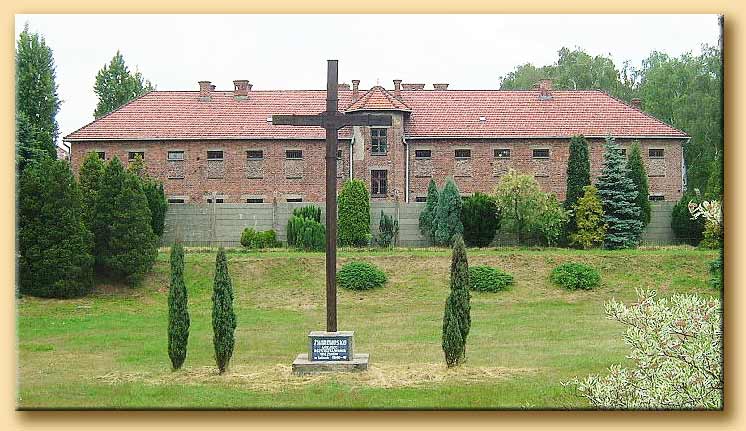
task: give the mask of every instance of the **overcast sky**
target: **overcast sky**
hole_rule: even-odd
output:
[[[677,56],[688,51],[699,54],[701,43],[718,44],[719,29],[716,15],[16,15],[16,38],[27,21],[32,31],[43,33],[54,54],[60,98],[64,101],[58,116],[61,137],[92,121],[97,100],[93,87],[96,73],[120,50],[131,70],[138,70],[161,90],[196,90],[198,80],[210,80],[220,89],[232,89],[233,79],[249,79],[256,89],[325,89],[326,59],[338,59],[340,83],[360,79],[362,89],[378,84],[391,89],[393,79],[424,83],[447,82],[452,89],[498,89],[499,79],[521,64],[546,65],[554,62],[561,47],[581,47],[591,54],[610,55],[618,66],[627,59],[638,65],[653,49]]]

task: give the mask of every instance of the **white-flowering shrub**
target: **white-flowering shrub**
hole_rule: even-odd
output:
[[[588,399],[594,407],[605,409],[721,409],[723,400],[722,331],[721,304],[719,300],[692,295],[675,295],[670,298],[656,299],[655,291],[638,291],[639,301],[629,306],[613,300],[605,305],[607,317],[620,322],[627,327],[624,337],[625,342],[632,348],[629,357],[635,364],[628,369],[618,365],[611,366],[607,376],[592,375],[581,381],[577,379],[562,384],[575,386],[580,395]]]

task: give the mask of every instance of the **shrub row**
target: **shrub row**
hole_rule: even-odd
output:
[[[242,246],[252,249],[259,249],[280,247],[281,243],[277,239],[275,230],[257,231],[251,228],[247,228],[243,231],[240,242]]]

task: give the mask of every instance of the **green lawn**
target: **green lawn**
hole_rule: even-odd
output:
[[[154,269],[141,286],[133,289],[101,282],[92,296],[74,300],[49,300],[26,297],[18,299],[19,371],[18,407],[23,408],[525,408],[581,408],[590,406],[559,382],[578,376],[604,372],[609,365],[626,361],[620,325],[604,318],[603,303],[610,298],[633,301],[636,287],[657,289],[662,296],[682,292],[718,295],[708,284],[707,264],[717,253],[682,247],[618,252],[557,250],[468,249],[469,263],[495,265],[515,275],[515,284],[509,292],[472,294],[472,327],[467,346],[467,364],[453,370],[445,369],[441,344],[442,313],[447,293],[450,250],[340,251],[338,261],[365,260],[380,266],[390,276],[386,287],[371,292],[339,292],[339,329],[356,331],[356,351],[371,353],[371,368],[367,373],[299,377],[291,376],[290,365],[297,354],[307,349],[307,331],[324,329],[324,254],[281,251],[262,253],[230,252],[228,258],[234,287],[237,322],[236,346],[228,374],[217,376],[212,354],[211,299],[215,252],[196,251],[186,254],[186,274],[192,322],[187,360],[182,371],[172,373],[167,353],[167,300],[169,276],[168,254],[160,253]],[[555,265],[570,261],[594,264],[602,273],[602,285],[595,291],[567,292],[548,283],[548,274]]]

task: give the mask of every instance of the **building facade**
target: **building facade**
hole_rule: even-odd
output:
[[[583,134],[589,142],[592,175],[597,178],[602,168],[604,138],[612,135],[625,152],[634,141],[640,142],[649,179],[651,200],[678,201],[684,190],[683,146],[688,135],[644,113],[635,99],[631,106],[600,91],[554,91],[549,80],[542,81],[535,90],[517,91],[485,90],[449,90],[447,84],[434,84],[431,91],[422,84],[404,84],[395,79],[393,91],[376,86],[364,92],[355,79],[352,86],[340,84],[340,111],[388,113],[393,117],[392,127],[348,127],[339,131],[338,184],[352,177],[366,182],[373,200],[423,201],[431,178],[440,186],[451,176],[465,196],[477,192],[492,193],[503,174],[512,169],[533,175],[545,191],[554,192],[561,201],[565,198],[566,173],[570,136]],[[209,81],[201,81],[199,91],[152,91],[63,138],[70,146],[71,161],[76,174],[86,154],[94,151],[107,160],[116,156],[126,163],[139,155],[144,159],[149,175],[162,180],[170,203],[320,202],[324,200],[324,129],[272,125],[272,114],[313,114],[325,110],[325,92],[312,90],[253,91],[248,81],[237,80],[232,91],[216,91]]]

